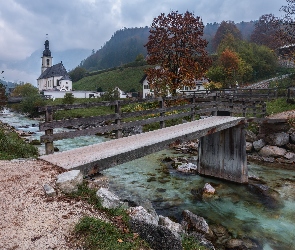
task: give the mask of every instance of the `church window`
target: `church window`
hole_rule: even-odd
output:
[[[47,60],[47,66],[49,66],[49,64],[50,60],[48,58]]]

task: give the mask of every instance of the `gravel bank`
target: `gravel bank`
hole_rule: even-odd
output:
[[[76,249],[75,244],[69,240],[74,226],[83,215],[90,215],[99,218],[104,218],[103,215],[95,211],[89,204],[71,199],[67,199],[60,194],[53,198],[44,196],[43,186],[46,182],[54,187],[56,176],[64,170],[39,160],[22,160],[0,161],[0,162],[0,250],[17,249]]]

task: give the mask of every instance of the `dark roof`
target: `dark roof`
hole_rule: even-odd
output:
[[[68,74],[64,76],[59,80],[71,80],[70,76]]]
[[[140,81],[138,82],[142,84],[143,84],[143,83],[147,76],[147,74],[144,74]]]
[[[61,76],[65,79],[62,80],[70,80],[70,78],[62,62],[57,64],[52,66],[53,67],[48,68],[39,76],[38,80],[40,79],[44,79],[56,76]]]

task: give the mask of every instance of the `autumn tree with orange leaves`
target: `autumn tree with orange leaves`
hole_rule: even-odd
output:
[[[227,50],[223,51],[220,57],[220,64],[223,68],[223,70],[224,76],[227,81],[228,85],[232,84],[235,81],[238,74],[240,60],[237,54],[234,52],[228,49],[225,49]]]
[[[150,31],[149,39],[146,45],[148,55],[147,59],[147,63],[155,67],[146,70],[147,78],[151,88],[156,96],[166,96],[169,94],[175,95],[177,90],[178,89],[182,89],[186,86],[191,87],[195,87],[195,80],[204,76],[205,73],[211,64],[211,61],[205,49],[208,43],[205,39],[202,38],[204,26],[200,17],[196,17],[191,13],[187,11],[186,13],[180,15],[177,11],[173,11],[166,16],[163,13],[153,20]]]

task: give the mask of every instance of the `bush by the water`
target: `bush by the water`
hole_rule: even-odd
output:
[[[0,160],[10,160],[18,158],[27,158],[34,157],[34,158],[38,156],[38,149],[32,145],[28,144],[18,136],[18,134],[12,131],[5,129],[5,125],[4,127],[3,124],[0,124]]]

